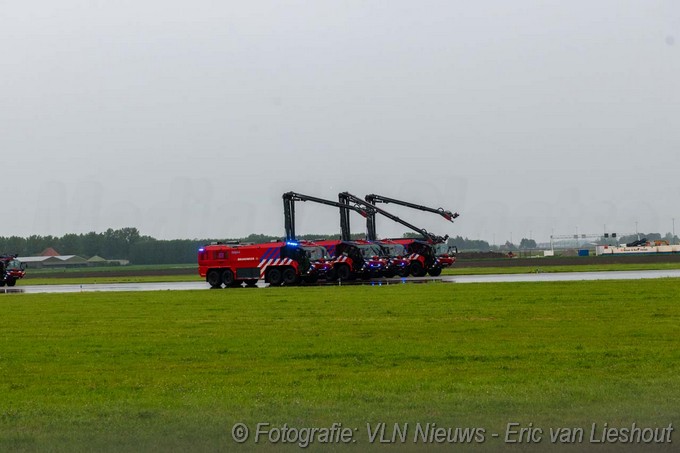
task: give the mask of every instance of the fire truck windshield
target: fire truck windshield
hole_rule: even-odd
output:
[[[311,261],[317,261],[321,259],[329,259],[329,253],[325,247],[317,246],[305,246],[301,247],[308,255]]]
[[[400,244],[381,244],[381,246],[386,252],[388,256],[396,257],[397,256],[402,256],[406,255],[406,251],[404,246]]]
[[[447,254],[449,253],[449,246],[445,243],[441,243],[439,244],[434,244],[433,246],[435,249],[436,256]]]
[[[12,260],[8,262],[7,261],[6,268],[8,270],[21,270],[22,268],[22,263],[18,260]]]
[[[375,244],[361,244],[356,246],[360,249],[363,258],[370,258],[374,256],[381,256],[381,251],[379,246]]]

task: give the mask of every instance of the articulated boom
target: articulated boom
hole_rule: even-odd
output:
[[[341,227],[343,236],[343,240],[349,240],[349,231],[346,232],[342,226],[342,218],[344,205],[334,201],[301,194],[293,192],[288,192],[283,194],[284,214],[284,219],[286,239],[292,241],[296,240],[295,227],[295,201],[309,201],[336,207],[340,208],[341,212]],[[348,208],[354,210],[363,216],[368,217],[374,208],[371,207],[363,208],[352,206]],[[344,237],[347,232],[347,238]]]
[[[433,208],[387,197],[374,194],[365,195],[365,200],[374,205],[377,203],[384,203],[386,204],[391,203],[427,212],[439,214],[447,220],[453,222],[455,218],[459,217],[459,213],[454,213],[448,210],[444,210],[443,208]]]
[[[375,219],[375,214],[378,213],[386,217],[395,222],[405,226],[410,229],[420,234],[424,240],[433,243],[445,243],[449,236],[444,237],[433,234],[422,228],[420,228],[376,206],[369,200],[364,200],[347,192],[343,192],[339,194],[339,198],[347,207],[350,202],[374,209],[367,217],[367,239],[373,241],[377,240],[376,224]]]
[[[333,258],[331,262],[332,269],[325,274],[326,280],[334,280],[339,278],[345,280],[359,277],[368,278],[378,275],[384,266],[384,260],[373,258],[375,254],[371,244],[363,244],[359,241],[350,241],[349,221],[347,212],[350,208],[367,218],[373,211],[373,206],[360,207],[356,206],[347,206],[338,202],[292,192],[286,192],[283,196],[286,237],[288,241],[296,241],[295,222],[295,201],[310,201],[340,208],[342,240],[315,241],[316,244],[325,247]]]

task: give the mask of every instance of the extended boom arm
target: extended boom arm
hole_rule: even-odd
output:
[[[373,194],[368,194],[364,199],[374,206],[377,203],[391,203],[400,205],[423,211],[435,213],[440,215],[449,221],[453,222],[455,218],[459,217],[459,214],[441,208],[432,208],[400,200],[394,199],[379,195]]]
[[[342,204],[341,211],[341,220],[344,216],[348,229],[349,227],[349,212],[346,208],[354,209],[359,204],[369,211],[367,217],[367,239],[371,241],[377,240],[377,236],[375,224],[375,214],[378,213],[422,235],[426,241],[434,243],[443,243],[448,239],[448,235],[443,237],[435,235],[421,228],[419,228],[388,212],[371,204],[367,201],[353,195],[347,192],[343,192],[338,195],[340,203]],[[352,206],[350,203],[356,203]]]
[[[350,235],[349,228],[349,223],[345,224],[343,220],[343,208],[348,208],[353,210],[365,217],[368,217],[370,212],[372,212],[374,208],[370,205],[365,208],[361,208],[356,206],[346,206],[338,202],[292,192],[283,193],[285,232],[287,242],[296,240],[295,227],[295,201],[309,201],[336,207],[340,208],[341,216],[342,241],[348,241]]]

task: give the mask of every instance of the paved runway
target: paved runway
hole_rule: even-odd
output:
[[[477,275],[431,277],[396,279],[384,279],[368,281],[359,281],[343,284],[384,285],[423,283],[433,281],[439,281],[447,283],[486,283],[509,282],[546,282],[569,281],[618,280],[654,279],[663,278],[680,278],[680,269],[676,270],[622,271],[547,273]],[[4,287],[0,288],[0,294],[24,293],[28,294],[45,293],[105,292],[136,291],[198,290],[210,290],[206,282],[170,282],[168,283],[123,283],[101,284],[63,285],[20,285],[12,288]],[[259,287],[269,286],[260,282]]]
[[[632,280],[647,279],[670,278],[680,278],[680,269],[672,270],[619,271],[579,272],[543,273],[519,274],[466,275],[464,276],[444,276],[442,281],[460,283],[483,283],[506,282],[542,282],[575,281],[614,280]]]

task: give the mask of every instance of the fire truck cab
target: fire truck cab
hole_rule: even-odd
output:
[[[422,277],[429,273],[433,277],[440,276],[442,269],[442,263],[435,253],[435,249],[432,244],[421,240],[413,239],[398,239],[391,239],[395,242],[403,245],[409,254],[405,257],[410,261],[410,274],[416,277]]]
[[[386,261],[380,257],[381,250],[377,245],[364,241],[323,240],[315,242],[326,248],[332,258],[331,263],[334,269],[326,275],[326,280],[333,281],[338,279],[343,280],[352,280],[357,278],[368,279],[375,277],[380,277],[386,265]]]
[[[408,254],[404,245],[398,243],[392,240],[387,239],[385,240],[379,240],[375,242],[380,248],[382,252],[382,256],[386,259],[386,265],[383,274],[384,277],[391,278],[397,275],[401,277],[408,277],[410,270],[410,262],[406,257]]]

